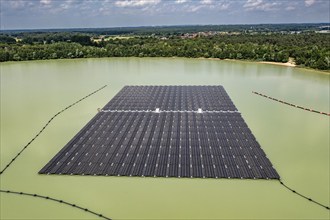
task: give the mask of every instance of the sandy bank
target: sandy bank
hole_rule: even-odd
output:
[[[282,66],[293,67],[297,66],[295,64],[288,62],[286,63],[272,62],[263,61],[258,63],[269,64],[278,65]]]
[[[289,61],[285,63],[277,62],[263,61],[243,60],[230,59],[226,59],[224,60],[235,61],[245,61],[257,63],[266,64],[276,65],[290,67],[296,67],[296,65],[293,59],[294,58],[289,58]]]

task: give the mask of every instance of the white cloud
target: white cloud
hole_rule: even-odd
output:
[[[208,5],[213,4],[213,0],[201,0],[201,4],[203,4]]]
[[[285,9],[285,10],[290,11],[295,10],[295,7],[293,6],[287,6]]]
[[[247,0],[247,1],[244,5],[243,7],[246,8],[254,8],[260,6],[263,2],[263,0]]]
[[[275,7],[280,5],[280,3],[276,2],[265,2],[262,0],[247,0],[243,7],[248,11],[258,10],[263,11],[270,11],[278,9]]]
[[[195,4],[190,4],[183,8],[185,12],[186,11],[189,12],[206,11],[222,11],[228,9],[231,3],[226,1],[214,0],[202,0]]]
[[[305,6],[309,7],[310,6],[316,3],[316,0],[305,0]]]
[[[16,1],[9,1],[11,7],[15,9],[25,8],[23,7],[25,7],[27,2],[23,0],[18,0]]]
[[[67,0],[65,1],[60,5],[61,9],[66,10],[72,7],[74,2],[74,0]]]
[[[230,4],[231,3],[222,3],[224,4],[219,4],[218,8],[221,10],[225,10],[229,8]]]
[[[205,6],[199,5],[193,5],[195,6],[191,6],[187,8],[187,11],[190,12],[194,12],[198,11],[204,7]]]
[[[44,5],[48,5],[51,4],[51,0],[40,0],[40,3]]]
[[[138,7],[150,5],[155,5],[161,2],[161,0],[119,0],[115,2],[115,5],[118,7]]]
[[[175,3],[178,4],[182,4],[187,2],[187,0],[176,0]]]
[[[20,0],[0,0],[0,10],[3,14],[6,11],[8,14],[8,11],[14,10],[15,11],[21,11],[21,12],[25,11],[29,11],[34,9],[36,5],[36,4],[40,3],[38,1]],[[0,22],[1,24],[1,20]]]

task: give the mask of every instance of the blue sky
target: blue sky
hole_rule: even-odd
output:
[[[167,25],[216,24],[248,24],[271,23],[300,23],[329,22],[330,0],[0,0],[0,26],[2,30],[7,29],[23,29],[56,28],[109,27]]]

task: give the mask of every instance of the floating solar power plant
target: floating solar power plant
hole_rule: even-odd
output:
[[[108,110],[99,112],[45,167],[38,173],[47,174],[87,175],[132,176],[214,178],[242,178],[265,179],[280,179],[278,174],[265,154],[227,94],[221,86],[136,86],[127,86],[119,92],[117,96],[104,107]],[[128,94],[135,95],[132,99]],[[155,112],[156,108],[161,109]]]
[[[155,110],[155,108],[159,108],[160,110],[171,111],[197,111],[199,107],[204,110],[213,111],[237,111],[237,110],[230,98],[222,86],[125,86],[104,108],[104,110]]]

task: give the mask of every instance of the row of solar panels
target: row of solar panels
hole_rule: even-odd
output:
[[[240,148],[236,147],[232,148],[222,147],[191,147],[193,146],[186,147],[170,146],[152,145],[148,146],[140,145],[133,145],[127,146],[121,145],[120,147],[111,145],[111,146],[84,145],[78,146],[66,150],[62,152],[61,157],[57,161],[73,160],[73,158],[80,158],[97,157],[97,155],[104,155],[104,157],[116,155],[136,154],[143,155],[160,155],[167,154],[174,155],[174,157],[182,157],[187,155],[189,156],[196,157],[201,156],[201,157],[209,155],[210,156],[217,156],[225,158],[247,157],[251,157],[258,158],[258,156],[265,156],[265,154],[259,150],[254,148]]]
[[[100,117],[94,122],[97,125],[106,121],[108,123],[123,123],[123,125],[127,124],[133,120],[133,123],[139,123],[140,120],[143,124],[146,120],[157,121],[162,124],[156,124],[159,126],[166,126],[168,127],[170,123],[174,128],[180,128],[180,130],[199,128],[204,127],[202,128],[210,129],[212,128],[226,131],[235,128],[247,128],[246,124],[243,120],[239,113],[219,114],[204,112],[203,114],[187,113],[182,113],[164,112],[157,114],[150,112],[107,112],[107,114],[103,113],[104,114],[100,113]],[[178,114],[182,116],[175,116]],[[109,116],[111,119],[109,120]]]
[[[164,140],[170,141],[170,143],[176,143],[179,141],[183,143],[196,143],[205,141],[205,140],[214,146],[218,145],[223,146],[239,146],[243,147],[251,144],[251,140],[255,139],[242,119],[241,120],[241,127],[233,127],[221,128],[217,125],[217,121],[205,121],[204,126],[194,127],[193,122],[190,126],[178,127],[173,125],[169,126],[171,124],[162,124],[167,120],[150,120],[150,119],[154,113],[148,113],[149,117],[145,118],[146,113],[139,114],[133,118],[128,116],[129,114],[124,115],[121,113],[109,113],[107,114],[103,113],[98,115],[97,119],[93,121],[93,125],[83,133],[79,133],[79,138],[76,144],[85,143],[89,144],[93,143],[108,145],[113,140],[118,142],[123,135],[127,141],[133,135],[138,136],[144,140],[148,138],[152,140],[154,144],[159,138],[159,141]],[[124,125],[113,119],[117,114],[121,114],[122,122],[127,125]],[[95,136],[99,137],[95,140],[93,137]],[[135,123],[131,123],[133,119]],[[116,140],[112,138],[116,136]]]
[[[190,152],[194,154],[172,154],[168,151],[160,152],[159,150],[158,154],[140,154],[144,150],[140,149],[132,153],[129,152],[121,154],[120,153],[114,154],[103,154],[100,152],[96,153],[84,154],[79,155],[79,154],[72,156],[71,154],[68,158],[57,161],[55,165],[44,170],[44,172],[52,172],[53,169],[57,170],[61,166],[66,166],[71,167],[81,163],[89,163],[95,165],[99,165],[111,163],[120,164],[141,164],[141,163],[150,165],[163,164],[175,165],[181,164],[190,165],[188,164],[196,165],[201,164],[206,165],[239,166],[259,166],[260,163],[266,163],[265,157],[250,156],[216,155],[208,154],[200,155],[195,152]],[[146,148],[144,152],[150,152]]]
[[[116,146],[103,146],[83,145],[74,147],[62,152],[61,157],[56,161],[64,162],[68,160],[70,161],[74,159],[78,160],[84,158],[98,158],[98,154],[100,158],[105,157],[112,157],[115,155],[124,155],[128,154],[132,155],[136,154],[141,155],[171,155],[174,157],[201,157],[205,156],[214,157],[218,156],[224,158],[237,158],[241,157],[244,158],[249,157],[258,159],[258,155],[264,157],[264,153],[259,151],[258,149],[250,148],[243,149],[235,147],[233,148],[221,147],[223,148],[215,147],[194,147],[190,146],[188,147],[166,146],[154,145],[146,146],[142,145],[134,146],[135,145],[127,146],[121,145],[120,147]]]
[[[52,171],[48,174],[57,174],[80,175],[98,175],[121,176],[128,176],[173,177],[213,178],[231,178],[266,179],[269,177],[276,176],[276,172],[274,173],[272,169],[267,167],[261,168],[258,166],[250,166],[251,168],[235,166],[224,166],[226,165],[213,166],[196,164],[191,166],[187,164],[179,165],[164,165],[152,166],[148,164],[117,164],[113,163],[106,165],[104,164],[100,165],[96,165],[88,163],[83,164],[75,164],[71,167],[65,166],[60,172]]]
[[[179,111],[187,110],[188,111],[196,111],[200,108],[204,110],[213,111],[238,111],[222,86],[172,86],[126,86],[102,109],[109,110],[154,110],[158,108],[166,111],[170,110]]]

